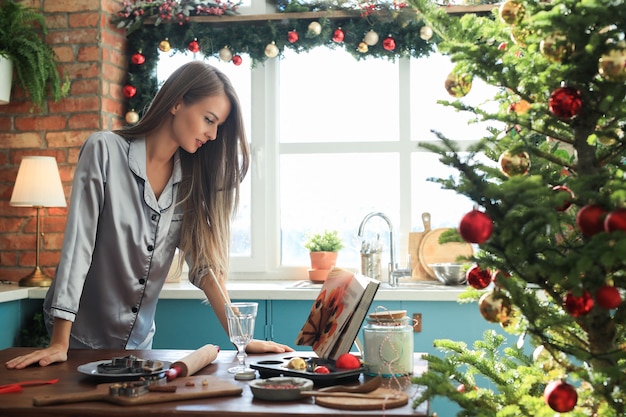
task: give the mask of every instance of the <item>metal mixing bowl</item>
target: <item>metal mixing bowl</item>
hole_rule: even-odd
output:
[[[446,285],[460,285],[466,283],[466,273],[469,265],[465,263],[437,263],[428,265],[433,271],[436,278],[442,283]]]

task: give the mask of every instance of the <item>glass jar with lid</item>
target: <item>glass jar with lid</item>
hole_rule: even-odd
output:
[[[384,377],[404,376],[413,374],[413,359],[414,337],[412,320],[406,316],[406,310],[399,311],[381,311],[370,314],[367,318],[367,322],[363,329],[364,343],[363,361],[367,369],[364,374],[371,376],[380,375]]]

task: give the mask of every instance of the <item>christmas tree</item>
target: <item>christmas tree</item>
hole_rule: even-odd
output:
[[[477,207],[462,218],[457,231],[446,239],[463,239],[478,245],[468,277],[469,288],[464,300],[475,300],[482,315],[519,341],[512,347],[499,332],[486,332],[471,346],[449,340],[434,341],[444,355],[428,355],[429,372],[413,380],[426,388],[414,400],[414,405],[441,395],[460,405],[459,416],[554,416],[556,411],[571,416],[626,416],[626,305],[621,301],[626,284],[626,140],[624,136],[626,121],[626,4],[613,0],[507,0],[486,17],[468,14],[459,18],[449,16],[443,8],[425,0],[409,1],[439,38],[438,51],[450,56],[455,66],[445,88],[457,98],[470,93],[472,80],[479,78],[499,89],[494,99],[498,104],[498,111],[488,111],[483,107],[470,107],[453,98],[446,104],[476,114],[476,120],[501,122],[502,128],[491,127],[484,140],[462,153],[451,139],[435,131],[440,141],[421,145],[439,154],[442,162],[458,170],[459,176],[434,180],[472,199]]]

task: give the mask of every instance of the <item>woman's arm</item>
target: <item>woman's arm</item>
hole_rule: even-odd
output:
[[[36,350],[28,354],[11,359],[5,363],[6,367],[10,369],[22,369],[37,362],[41,366],[46,366],[55,362],[63,362],[67,360],[67,354],[69,347],[69,341],[72,324],[72,322],[65,319],[55,318],[54,326],[50,342],[48,347],[44,349]]]
[[[228,327],[224,304],[230,301],[224,282],[217,277],[211,270],[208,275],[204,277],[201,287],[205,294],[224,330],[228,335]],[[254,339],[248,344],[246,351],[250,353],[263,353],[267,352],[278,353],[293,351],[291,347],[271,341],[258,340]]]

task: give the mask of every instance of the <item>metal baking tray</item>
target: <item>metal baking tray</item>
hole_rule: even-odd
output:
[[[312,380],[315,386],[328,386],[349,383],[358,381],[359,377],[366,370],[366,366],[351,370],[337,369],[335,366],[335,361],[331,360],[314,357],[301,357],[306,363],[308,367],[304,370],[299,370],[287,368],[287,365],[291,359],[301,356],[296,355],[283,358],[280,360],[265,360],[250,364],[250,367],[258,371],[261,378],[266,378],[284,376],[306,378]],[[330,373],[314,373],[315,366],[325,366],[329,369]]]

